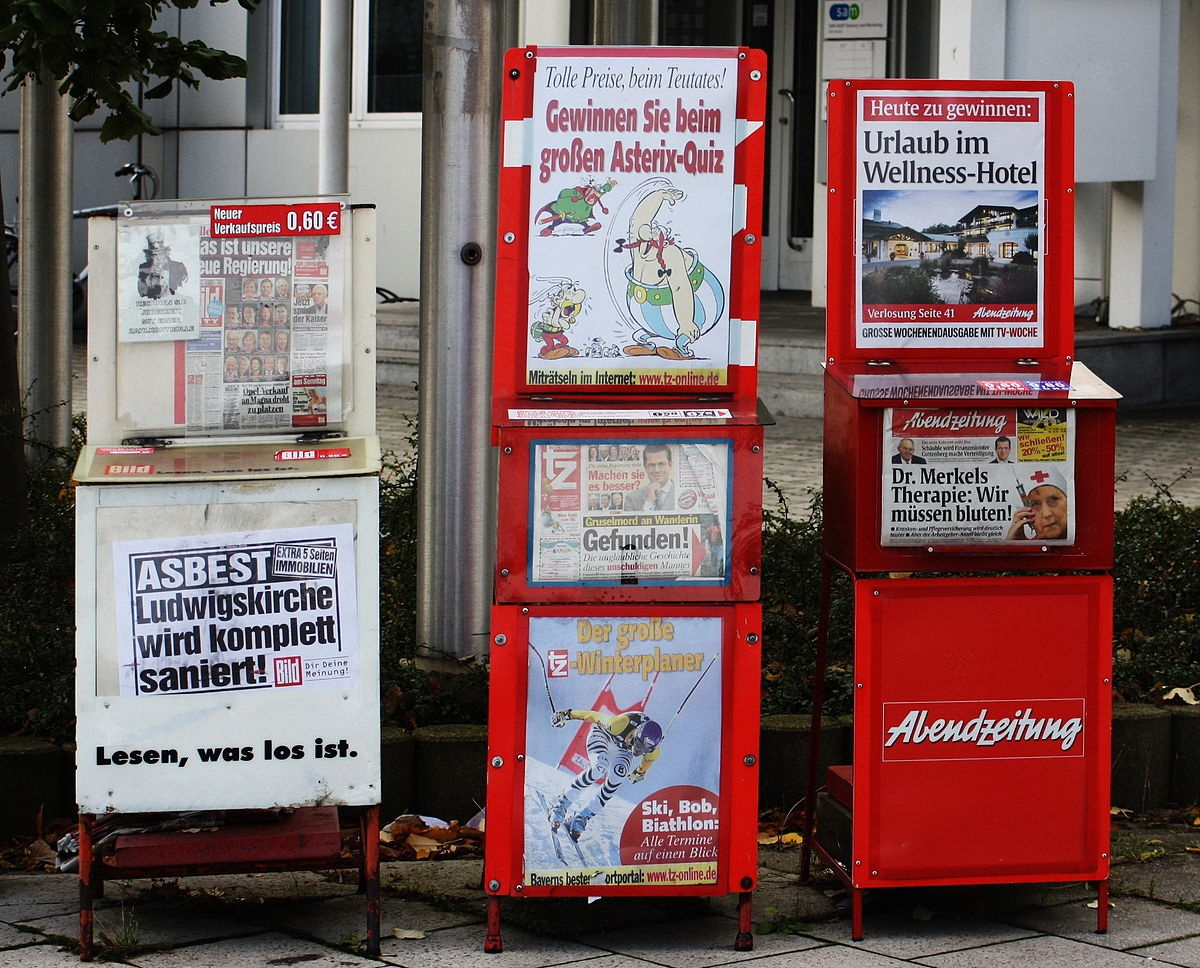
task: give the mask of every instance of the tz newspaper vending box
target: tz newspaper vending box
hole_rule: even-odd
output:
[[[1073,358],[1073,88],[1067,82],[830,81],[829,283],[825,445],[825,609],[834,566],[851,573],[855,621],[854,765],[832,769],[812,845],[851,889],[853,937],[862,937],[862,891],[872,887],[997,882],[1091,880],[1099,884],[1098,928],[1106,925],[1111,586],[1116,393]]]
[[[756,361],[767,72],[763,52],[742,48],[530,48],[508,51],[505,62],[493,387],[493,438],[499,449],[499,503],[490,689],[486,951],[500,952],[499,897],[740,893],[737,949],[751,948],[749,893],[755,882],[762,468],[762,415],[756,403]]]

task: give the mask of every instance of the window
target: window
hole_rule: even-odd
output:
[[[354,24],[351,63],[351,118],[357,121],[421,111],[422,77],[423,3],[419,0],[352,0]],[[320,44],[320,0],[280,0],[278,41],[279,59],[277,115],[284,121],[316,115],[319,111]]]

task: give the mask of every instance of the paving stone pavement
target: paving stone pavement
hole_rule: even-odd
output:
[[[381,955],[377,962],[361,953],[366,905],[347,874],[244,874],[161,881],[110,881],[95,914],[101,959],[144,968],[244,968],[251,965],[355,966],[381,963],[412,968],[458,968],[477,965],[520,968],[573,964],[599,968],[707,968],[751,962],[761,968],[878,968],[909,965],[937,968],[1009,968],[1013,966],[1104,968],[1154,964],[1200,968],[1200,857],[1182,852],[1179,841],[1158,861],[1114,863],[1109,932],[1095,934],[1094,891],[1080,883],[882,890],[866,894],[864,939],[852,942],[844,900],[831,879],[798,880],[798,849],[761,848],[753,951],[735,952],[736,898],[604,898],[591,905],[583,899],[505,899],[502,906],[503,953],[484,955],[485,909],[480,860],[383,864]],[[8,968],[40,968],[76,964],[78,881],[69,874],[0,874],[0,964]],[[1191,897],[1191,903],[1166,903],[1178,895]]]

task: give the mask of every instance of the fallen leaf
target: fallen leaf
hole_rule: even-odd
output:
[[[1086,907],[1093,909],[1098,909],[1099,905],[1098,899],[1086,903]],[[1108,909],[1115,909],[1116,906],[1114,902],[1110,900],[1107,904]]]
[[[36,839],[28,845],[25,851],[27,863],[32,866],[45,866],[53,868],[56,864],[57,857],[55,852],[44,840]]]
[[[913,913],[913,919],[928,922],[935,916],[935,912],[925,908],[918,904]]]
[[[1196,705],[1200,704],[1200,699],[1198,699],[1193,691],[1194,687],[1177,687],[1171,689],[1164,694],[1163,699],[1165,701],[1177,698],[1190,705]]]
[[[417,929],[394,928],[392,932],[393,936],[402,940],[423,940],[426,936],[424,932]]]
[[[780,839],[781,843],[792,845],[799,845],[803,843],[803,838],[800,834],[792,832],[784,834]]]

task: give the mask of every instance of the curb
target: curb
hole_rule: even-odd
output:
[[[382,822],[413,812],[449,820],[469,821],[481,808],[485,798],[487,765],[487,735],[483,725],[446,725],[420,728],[411,733],[392,725],[381,731]],[[1161,708],[1135,704],[1116,704],[1113,710],[1111,804],[1139,813],[1167,805],[1200,803],[1200,707]],[[36,738],[0,738],[0,775],[21,779],[10,784],[0,805],[0,839],[36,834],[39,809],[43,822],[75,815],[73,781],[74,749]],[[811,717],[806,715],[763,715],[760,736],[760,808],[794,809],[807,793],[807,760],[811,737]],[[849,716],[824,718],[818,776],[823,785],[825,767],[852,761],[852,720]]]

